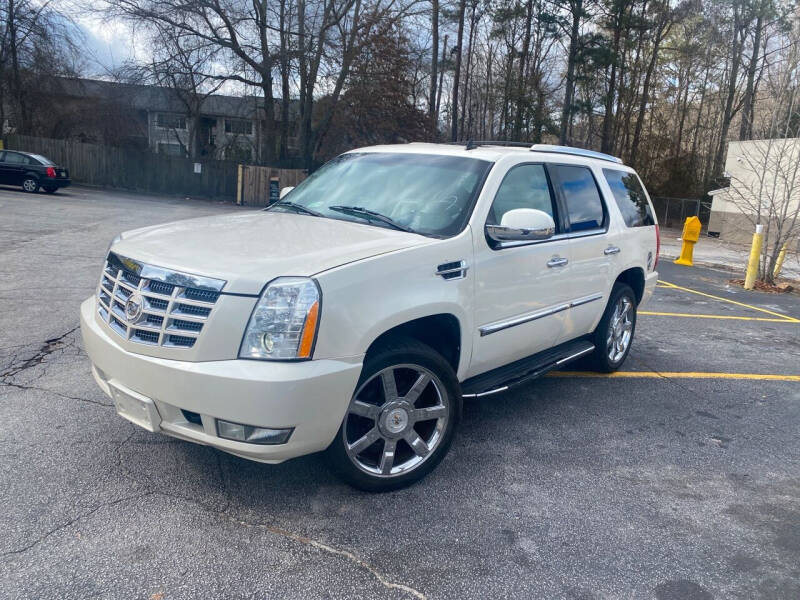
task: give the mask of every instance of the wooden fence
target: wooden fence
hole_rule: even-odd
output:
[[[172,157],[150,152],[81,142],[73,140],[60,140],[18,135],[9,135],[6,140],[6,148],[41,154],[70,170],[71,177],[76,183],[157,193],[235,200],[237,193],[237,166],[236,162],[211,160],[197,161],[181,157]]]
[[[298,169],[282,169],[267,167],[244,165],[240,165],[237,203],[256,206],[266,206],[277,200],[280,189],[289,186],[295,186],[305,179],[308,175],[307,171]]]

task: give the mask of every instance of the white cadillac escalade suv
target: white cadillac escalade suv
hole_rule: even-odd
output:
[[[123,417],[144,428],[213,447],[252,460],[273,463],[324,449],[334,468],[352,485],[374,491],[402,488],[433,470],[449,449],[462,409],[462,398],[497,394],[582,357],[603,372],[618,369],[630,351],[638,308],[651,296],[657,279],[658,230],[649,198],[636,173],[612,156],[572,148],[542,145],[519,147],[487,142],[462,145],[409,144],[363,148],[338,156],[266,210],[182,221],[125,232],[112,241],[95,295],[81,305],[81,329],[95,379]]]

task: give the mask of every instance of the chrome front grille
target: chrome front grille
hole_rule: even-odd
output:
[[[165,269],[114,254],[109,252],[97,291],[98,313],[114,332],[126,339],[134,342],[158,346],[181,348],[192,348],[200,335],[224,286],[225,281]]]

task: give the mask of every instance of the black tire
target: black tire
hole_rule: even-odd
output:
[[[421,479],[434,469],[447,453],[462,412],[462,398],[459,384],[452,367],[443,357],[429,346],[411,338],[394,338],[367,354],[355,392],[335,438],[326,451],[328,461],[341,478],[354,487],[371,492],[383,492],[406,487]],[[424,371],[415,372],[413,367],[421,368],[433,376],[410,406],[417,410],[428,407],[433,399],[433,408],[447,414],[445,419],[421,419],[414,424],[413,417],[409,412],[405,433],[397,432],[388,435],[402,436],[396,439],[389,468],[406,464],[401,459],[420,462],[406,471],[388,475],[366,472],[370,452],[376,455],[375,469],[380,470],[383,463],[378,464],[386,449],[386,427],[398,422],[388,420],[392,416],[383,381],[378,375],[390,368],[397,368],[389,373],[396,383],[396,401],[403,402],[412,396],[413,384],[408,383]],[[421,438],[424,443],[428,434],[424,431],[432,424],[433,449],[423,457],[406,440],[406,436]],[[376,416],[367,418],[350,412],[356,398],[370,402],[369,393],[373,393]],[[352,458],[346,446],[354,447],[353,441],[365,436],[364,431],[381,435],[358,455]]]
[[[46,186],[42,188],[44,189],[44,191],[49,194],[54,194],[57,190],[59,188],[50,186]]]
[[[636,323],[636,311],[637,303],[635,294],[632,288],[625,283],[617,282],[613,287],[606,309],[598,325],[593,334],[592,340],[596,347],[594,352],[591,356],[592,367],[597,371],[609,373],[617,370],[621,367],[628,355],[633,342]],[[611,356],[611,349],[609,345],[609,338],[612,333],[612,323],[617,307],[621,300],[630,302],[630,336],[624,350],[620,356]]]
[[[38,179],[32,176],[26,176],[22,183],[22,187],[25,192],[30,193],[37,193],[40,187]]]

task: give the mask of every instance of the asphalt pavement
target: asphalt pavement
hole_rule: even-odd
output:
[[[558,598],[587,600],[605,598],[704,599],[800,598],[800,320],[800,297],[747,292],[727,284],[728,273],[661,263],[661,284],[639,318],[632,353],[621,374],[608,378],[583,372],[580,365],[509,393],[466,402],[462,423],[448,457],[422,483],[395,493],[372,495],[351,489],[332,476],[318,455],[273,466],[256,464],[214,450],[141,430],[119,418],[92,380],[77,328],[79,303],[94,292],[107,244],[118,231],[171,220],[244,209],[217,203],[75,188],[50,196],[0,188],[0,526],[0,598],[140,598],[154,600],[193,598]]]

